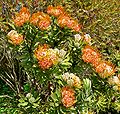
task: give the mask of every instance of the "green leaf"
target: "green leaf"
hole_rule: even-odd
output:
[[[21,106],[23,106],[23,107],[28,105],[28,102],[23,102],[25,103],[20,103],[18,104],[19,108]]]
[[[21,103],[25,102],[25,101],[22,97],[21,99],[17,100]]]
[[[56,89],[56,94],[58,98],[61,96],[60,89]]]
[[[6,24],[10,26],[14,29],[15,29],[15,26],[12,24],[8,22],[4,22],[2,23]]]
[[[71,66],[73,64],[69,62],[63,62],[60,64],[67,66]]]
[[[30,85],[29,84],[25,84],[23,87],[23,88],[25,92],[29,92],[30,88]]]
[[[32,96],[29,100],[29,101],[31,104],[35,102],[35,98],[33,97]]]
[[[33,103],[33,104],[35,108],[39,106],[37,103]]]
[[[24,108],[27,109],[28,109],[32,106],[28,106],[26,107]]]
[[[52,93],[51,96],[51,98],[55,101],[53,102],[58,101],[56,93]]]

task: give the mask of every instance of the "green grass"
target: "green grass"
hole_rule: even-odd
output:
[[[0,78],[0,114],[19,114],[18,111],[17,104],[17,100],[15,98],[14,92],[11,90],[9,86],[4,83],[6,82],[3,82]]]

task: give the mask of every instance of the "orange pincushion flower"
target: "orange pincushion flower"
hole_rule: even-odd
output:
[[[57,20],[59,25],[62,27],[66,27],[65,26],[69,28],[75,30],[73,31],[79,32],[81,28],[81,25],[75,20],[71,18],[68,14],[64,13],[60,15]]]
[[[73,19],[71,19],[67,21],[67,27],[72,29],[77,32],[79,32],[81,28],[81,24],[80,26],[77,21]]]
[[[47,13],[51,15],[53,15],[53,13],[55,9],[52,5],[51,5],[47,7]]]
[[[35,50],[34,54],[38,60],[43,60],[41,59],[47,55],[47,49],[50,47],[46,44],[42,45],[44,46],[39,45],[37,49]]]
[[[40,20],[38,23],[38,27],[42,30],[46,30],[50,25],[50,21],[45,19],[44,20]]]
[[[98,67],[97,65],[95,69],[97,73],[99,73],[102,78],[106,78],[106,77],[114,75],[115,71],[115,68],[113,64],[106,61],[101,61],[100,63],[99,61]]]
[[[54,7],[56,8],[55,13],[55,14],[53,15],[58,16],[64,13],[64,8],[61,6],[56,6],[58,7]]]
[[[70,86],[66,86],[62,88],[62,102],[65,107],[70,107],[74,105],[76,101],[75,96],[74,97],[75,93],[74,90],[69,87]]]
[[[45,14],[45,13],[37,11],[39,12],[35,13],[34,13],[30,19],[30,22],[35,25],[39,27],[40,29],[44,30],[48,28],[49,26],[51,21],[49,15]]]
[[[29,21],[30,16],[30,12],[29,11],[26,7],[22,7],[19,13],[16,15],[14,20],[13,20],[16,26],[22,26],[25,22]]]
[[[73,30],[77,32],[79,32],[81,29],[81,25],[77,23],[77,24],[72,27]]]
[[[42,59],[43,60],[38,61],[39,65],[43,70],[48,69],[53,65],[52,60],[46,57]]]
[[[39,45],[37,49],[35,50],[34,54],[36,58],[37,58],[39,62],[39,66],[43,69],[47,69],[51,67],[53,65],[57,64],[59,61],[59,57],[57,51],[54,49],[48,48],[50,47],[46,44],[42,45],[44,46]]]
[[[24,39],[23,40],[23,35],[17,33],[17,31],[13,30],[11,30],[8,34],[8,36],[10,40],[10,42],[16,45],[19,45]]]
[[[100,53],[97,52],[97,50],[95,50],[92,46],[86,45],[84,49],[82,49],[82,58],[84,61],[85,62],[91,63],[94,65],[92,66],[97,66],[98,65],[100,60],[101,60],[101,56]]]
[[[37,13],[33,13],[30,19],[30,23],[34,24],[32,25],[37,25],[38,22],[41,15],[41,12],[38,11]]]
[[[70,18],[68,14],[63,14],[59,16],[57,20],[59,25],[59,26],[63,27],[67,26],[68,21],[70,21]]]
[[[57,17],[62,14],[64,13],[64,8],[61,6],[54,7],[52,6],[48,6],[47,11],[47,13],[56,17]]]

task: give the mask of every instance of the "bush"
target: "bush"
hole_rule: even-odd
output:
[[[40,2],[25,2],[23,7],[23,3],[19,4],[11,3],[8,9],[8,4],[5,2],[3,5],[3,17],[1,23],[1,48],[0,52],[1,60],[1,73],[0,77],[10,86],[17,96],[16,101],[19,101],[18,106],[21,113],[41,113],[51,114],[58,113],[79,113],[88,114],[114,112],[116,113],[120,111],[120,95],[119,56],[119,52],[118,25],[117,20],[118,10],[117,12],[118,7],[117,0],[110,2],[109,0],[103,1],[82,1],[74,0],[58,1],[54,0],[49,2],[44,1]],[[15,14],[13,18],[10,12],[15,12],[16,9],[20,13]],[[58,4],[64,5],[64,8]],[[36,12],[40,10],[42,12]],[[51,5],[54,4],[54,7]]]

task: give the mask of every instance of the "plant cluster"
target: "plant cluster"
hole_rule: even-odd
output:
[[[108,111],[120,112],[120,77],[118,73],[119,72],[117,66],[113,65],[113,63],[106,60],[104,58],[105,55],[102,56],[98,50],[93,45],[93,40],[90,35],[84,32],[83,27],[78,21],[78,20],[73,18],[61,5],[57,6],[49,5],[44,12],[42,11],[30,11],[30,9],[24,6],[22,6],[18,13],[11,19],[9,24],[9,28],[5,35],[7,45],[6,49],[10,50],[10,52],[3,52],[10,55],[12,53],[15,59],[7,58],[8,63],[13,63],[9,67],[9,71],[12,71],[11,74],[7,73],[6,69],[4,68],[1,69],[2,74],[1,76],[12,88],[18,96],[18,106],[22,114],[23,113],[28,113],[35,114],[33,113],[44,114],[62,114],[60,113],[67,114],[71,113],[76,114],[87,114],[104,113]],[[7,74],[6,78],[3,78],[4,74]],[[20,72],[18,74],[16,71],[17,68]],[[7,56],[3,57],[6,58]]]

